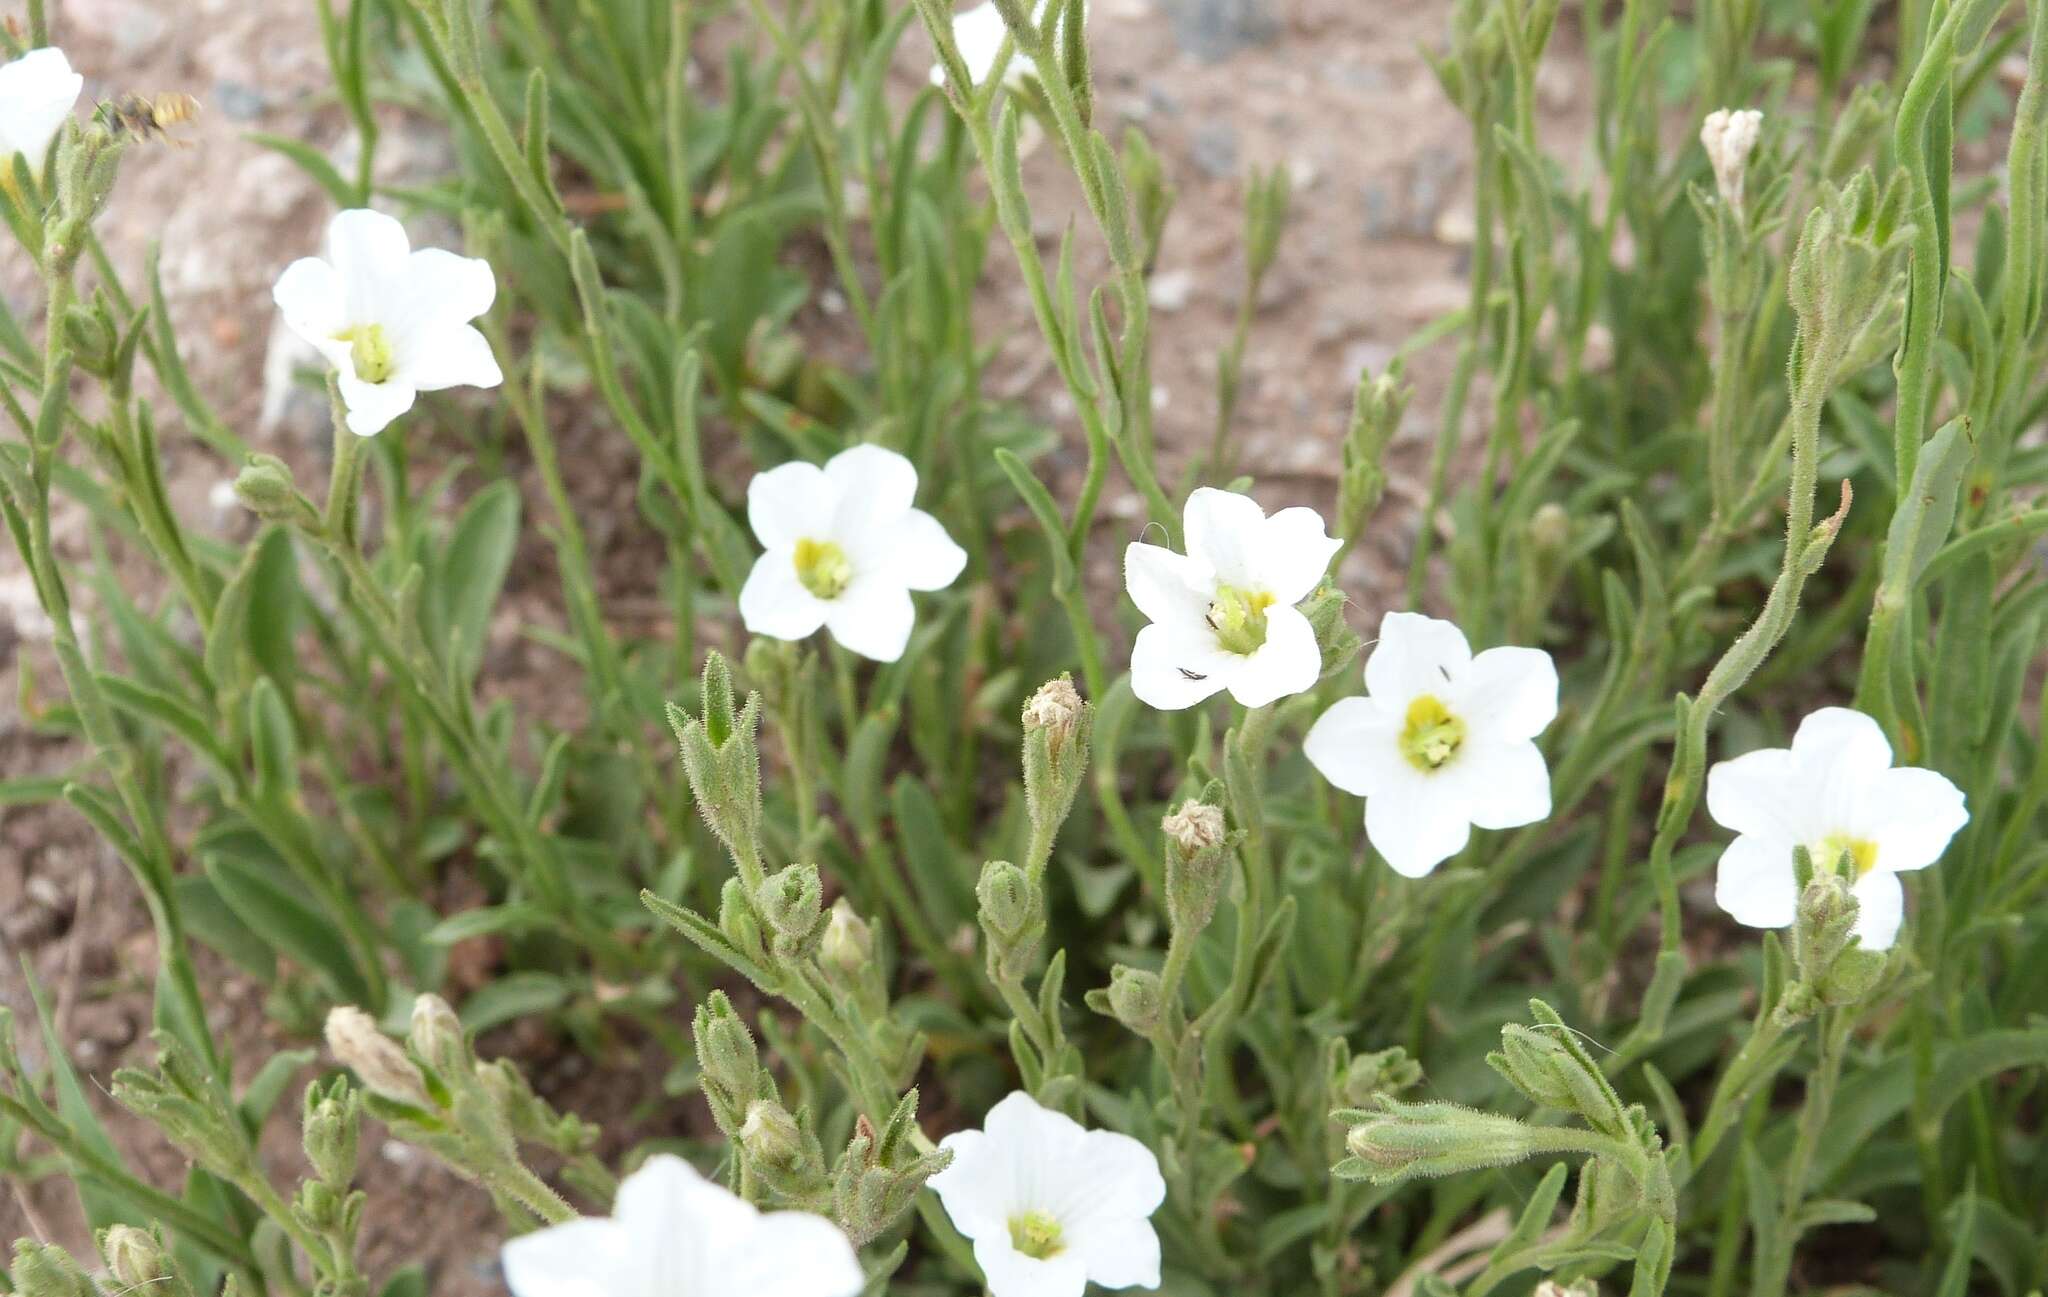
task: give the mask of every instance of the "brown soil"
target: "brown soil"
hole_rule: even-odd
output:
[[[1462,304],[1470,225],[1466,132],[1418,52],[1443,40],[1450,0],[1364,5],[1338,0],[1281,0],[1275,37],[1211,63],[1184,49],[1195,0],[1168,0],[1172,15],[1143,0],[1097,0],[1092,17],[1101,125],[1140,124],[1181,191],[1154,281],[1159,438],[1174,463],[1207,444],[1214,418],[1214,357],[1229,335],[1241,287],[1242,174],[1252,165],[1284,164],[1296,180],[1291,226],[1261,299],[1244,371],[1240,467],[1259,478],[1268,503],[1332,501],[1339,439],[1360,369],[1378,370],[1412,331]],[[339,155],[350,147],[331,101],[313,7],[302,0],[58,0],[59,37],[94,97],[186,90],[206,107],[183,147],[154,147],[132,155],[104,233],[132,284],[149,241],[162,241],[165,285],[196,378],[233,426],[258,447],[308,462],[319,453],[320,413],[264,379],[274,326],[268,286],[285,261],[316,249],[327,212],[324,198],[290,164],[243,138],[252,129],[308,140]],[[0,995],[22,1023],[35,1020],[20,960],[57,1004],[60,1035],[132,1166],[166,1188],[179,1182],[183,1160],[103,1096],[114,1066],[146,1062],[153,937],[126,870],[62,807],[0,809]],[[408,1259],[428,1261],[439,1294],[495,1292],[496,1223],[485,1198],[409,1148],[370,1140],[361,1182],[372,1191],[364,1258],[378,1275]],[[658,558],[632,514],[626,442],[589,420],[564,428],[566,461],[591,467],[578,477],[610,611],[623,619],[659,615],[653,595]],[[1441,346],[1412,363],[1420,394],[1392,454],[1391,503],[1376,536],[1355,550],[1344,585],[1367,608],[1395,591],[1414,527],[1427,442],[1450,356]],[[985,330],[1003,341],[990,395],[1027,401],[1077,445],[1073,414],[1048,367],[1006,248],[996,248],[986,286]],[[515,634],[522,623],[560,621],[550,573],[514,576],[485,679],[525,699],[560,698],[545,682],[546,660]],[[12,548],[0,555],[0,698],[12,698],[25,668],[45,704],[58,688]],[[182,515],[198,527],[239,528],[242,519],[210,498],[234,468],[171,426],[163,446]],[[1540,85],[1546,127],[1563,157],[1576,157],[1591,94],[1569,26],[1556,39]],[[286,1041],[274,1033],[257,987],[215,968],[217,1024],[245,1076]],[[0,1239],[35,1233],[86,1248],[76,1202],[64,1184],[53,1180],[0,1203]],[[587,1117],[620,1126],[636,1104],[659,1102],[658,1077],[576,1080],[571,1062],[540,1080]],[[0,713],[0,777],[61,771],[78,757],[8,710]],[[431,173],[446,161],[432,132],[393,116],[381,157],[396,175]],[[1036,217],[1054,241],[1075,199],[1049,148],[1028,160]],[[34,318],[33,278],[12,245],[0,257],[0,284],[23,317]],[[1136,532],[1142,514],[1134,495],[1111,491],[1106,531]],[[295,1157],[290,1121],[274,1122],[269,1144],[285,1174]],[[907,89],[923,74],[914,37],[900,73]],[[83,525],[73,518],[64,537],[83,554]]]

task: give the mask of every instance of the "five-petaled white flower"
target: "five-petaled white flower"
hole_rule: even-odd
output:
[[[917,471],[906,457],[878,446],[859,445],[838,453],[822,467],[799,460],[759,473],[748,486],[749,523],[766,552],[757,560],[739,596],[739,609],[748,632],[783,640],[801,640],[823,627],[843,646],[870,659],[895,662],[905,650],[916,616],[909,592],[942,590],[958,577],[968,557],[933,516],[914,507]]]
[[[1115,1132],[1087,1130],[1065,1115],[1042,1107],[1022,1091],[1010,1094],[989,1111],[982,1130],[950,1134],[940,1144],[954,1153],[952,1164],[929,1180],[953,1224],[971,1240],[992,1297],[1080,1297],[1090,1280],[1107,1289],[1160,1286],[1160,1243],[1149,1218],[1164,1200],[1165,1186],[1154,1154],[1140,1141]]]
[[[503,377],[485,337],[468,322],[488,312],[495,298],[495,279],[489,263],[438,249],[412,250],[402,224],[390,216],[363,208],[337,213],[328,230],[328,259],[302,258],[287,267],[272,291],[287,324],[335,366],[349,429],[360,436],[375,435],[412,407],[418,393],[460,386],[494,387]]]
[[[1313,687],[1321,672],[1321,658],[1314,631],[1296,606],[1316,588],[1341,542],[1326,535],[1323,519],[1309,507],[1287,508],[1269,517],[1248,496],[1205,487],[1192,492],[1184,509],[1185,556],[1156,545],[1135,542],[1125,549],[1125,578],[1130,597],[1151,624],[1140,631],[1132,648],[1130,671],[1133,691],[1140,700],[1162,710],[1185,709],[1225,689],[1244,707],[1258,707]]]
[[[83,78],[73,70],[62,50],[53,47],[34,49],[0,67],[0,165],[5,165],[11,185],[12,157],[23,154],[33,171],[40,168],[56,135],[83,89]]]
[[[583,1218],[515,1238],[504,1245],[501,1255],[506,1282],[515,1297],[855,1297],[865,1282],[851,1241],[832,1222],[813,1214],[790,1211],[766,1213],[706,1179],[681,1158],[666,1154],[654,1156],[621,1184],[611,1218]]]
[[[1548,768],[1534,740],[1556,717],[1558,680],[1550,655],[1533,648],[1497,647],[1473,656],[1464,634],[1452,623],[1414,613],[1388,612],[1364,669],[1367,695],[1339,700],[1314,723],[1304,741],[1307,758],[1334,786],[1365,798],[1366,837],[1393,869],[1407,877],[1421,877],[1466,846],[1471,828],[1506,829],[1541,821],[1552,811]]]
[[[982,4],[955,14],[952,23],[954,41],[967,71],[978,87],[991,73],[1009,30],[992,0],[986,0]],[[1004,73],[1004,83],[1014,88],[1022,85],[1025,79],[1037,75],[1033,59],[1019,51],[1014,51]],[[943,85],[945,77],[944,65],[935,65],[931,73],[931,84]]]
[[[1705,799],[1712,819],[1738,835],[1719,859],[1716,902],[1739,922],[1752,927],[1783,928],[1793,923],[1798,897],[1793,856],[1795,846],[1807,847],[1816,871],[1837,869],[1847,856],[1858,914],[1854,931],[1864,948],[1882,950],[1893,945],[1903,917],[1904,895],[1897,873],[1930,866],[1969,819],[1964,794],[1941,773],[1914,767],[1893,767],[1890,747],[1877,721],[1852,709],[1833,707],[1814,712],[1800,724],[1789,749],[1761,749],[1716,764],[1709,772]]]

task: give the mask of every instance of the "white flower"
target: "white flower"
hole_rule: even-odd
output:
[[[1089,1281],[1108,1289],[1160,1286],[1160,1244],[1148,1217],[1162,1204],[1166,1190],[1154,1154],[1138,1140],[1112,1132],[1087,1130],[1065,1115],[1041,1107],[1027,1093],[1014,1092],[989,1111],[982,1130],[949,1134],[940,1145],[955,1154],[952,1163],[929,1181],[954,1225],[970,1240],[992,1297],[1080,1297]]]
[[[1133,646],[1130,669],[1133,691],[1139,699],[1160,710],[1185,709],[1225,689],[1245,707],[1258,707],[1313,686],[1321,673],[1321,656],[1312,627],[1296,606],[1316,588],[1341,542],[1328,536],[1321,516],[1306,507],[1287,508],[1269,518],[1250,497],[1202,487],[1191,494],[1184,509],[1185,556],[1152,544],[1132,543],[1125,552],[1125,578],[1130,597],[1151,624],[1141,630]]]
[[[754,476],[748,488],[748,521],[766,552],[756,562],[740,594],[739,609],[748,632],[783,640],[801,640],[823,627],[843,646],[874,661],[896,661],[906,647],[916,617],[909,592],[942,590],[958,577],[968,557],[932,515],[913,507],[918,473],[906,457],[874,445],[861,445],[835,455],[822,467],[805,462],[790,462]]]
[[[1474,656],[1463,633],[1454,624],[1414,613],[1388,612],[1364,671],[1367,695],[1339,700],[1314,723],[1304,741],[1307,758],[1335,787],[1366,798],[1365,825],[1369,842],[1403,876],[1420,877],[1466,847],[1471,828],[1506,829],[1541,821],[1552,811],[1548,769],[1534,739],[1553,721],[1557,708],[1558,677],[1549,654],[1533,648],[1497,647]]]
[[[0,162],[11,173],[13,155],[24,155],[33,170],[40,168],[58,131],[70,114],[83,88],[83,79],[72,68],[62,51],[52,46],[31,51],[0,67]]]
[[[1007,33],[1007,26],[992,0],[986,0],[981,5],[955,14],[952,25],[955,43],[967,71],[977,85],[985,81],[992,71]],[[1037,75],[1033,59],[1016,50],[1006,67],[1004,82],[1013,88],[1021,85],[1025,79]],[[930,78],[933,85],[943,85],[945,77],[944,65],[934,65]]]
[[[486,338],[468,322],[488,312],[495,298],[495,279],[489,263],[437,249],[412,250],[402,225],[393,218],[364,208],[337,213],[328,230],[328,259],[303,258],[288,266],[272,292],[288,326],[335,365],[350,430],[361,436],[375,435],[412,407],[418,393],[458,386],[496,387],[503,378]]]
[[[1761,749],[1716,764],[1709,772],[1705,799],[1712,819],[1738,835],[1720,857],[1716,885],[1716,902],[1741,924],[1778,929],[1792,924],[1798,899],[1792,851],[1805,845],[1816,870],[1836,869],[1845,853],[1853,863],[1852,891],[1860,907],[1855,932],[1864,947],[1878,951],[1892,946],[1902,921],[1904,896],[1896,874],[1932,865],[1969,818],[1963,793],[1938,772],[1912,767],[1892,768],[1892,752],[1878,723],[1860,712],[1839,707],[1819,710],[1801,722],[1790,749]]]
[[[1738,110],[1720,109],[1707,115],[1702,124],[1700,138],[1714,171],[1718,191],[1723,201],[1738,212],[1742,209],[1747,162],[1759,138],[1762,119],[1761,111],[1752,109]]]
[[[516,1238],[503,1245],[502,1260],[506,1283],[515,1297],[854,1297],[865,1284],[852,1244],[836,1226],[821,1216],[799,1212],[760,1213],[755,1207],[698,1174],[686,1161],[672,1155],[655,1155],[621,1185],[612,1217],[580,1219]]]

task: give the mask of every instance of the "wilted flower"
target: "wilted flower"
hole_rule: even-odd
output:
[[[1790,749],[1762,749],[1716,764],[1709,772],[1705,799],[1712,819],[1738,835],[1720,857],[1715,900],[1739,922],[1753,927],[1784,928],[1795,920],[1799,891],[1794,869],[1794,847],[1805,846],[1817,871],[1839,869],[1845,857],[1858,910],[1854,933],[1866,949],[1881,950],[1892,946],[1903,918],[1903,889],[1896,874],[1932,865],[1968,819],[1964,794],[1941,773],[1913,767],[1891,767],[1892,751],[1878,723],[1860,712],[1838,707],[1816,711],[1799,724]]]
[[[330,1010],[325,1023],[325,1035],[330,1053],[341,1064],[351,1069],[370,1091],[385,1098],[424,1107],[429,1102],[422,1074],[401,1046],[383,1032],[369,1014],[354,1006],[336,1006]]]
[[[755,475],[748,489],[749,523],[766,552],[757,560],[741,592],[738,606],[748,631],[780,640],[802,640],[823,627],[848,650],[878,661],[897,661],[906,647],[916,616],[909,592],[941,590],[953,582],[965,566],[967,556],[932,515],[914,507],[917,471],[906,457],[875,445],[859,445],[840,452],[822,467],[799,460]]]
[[[1395,871],[1419,878],[1465,847],[1471,828],[1504,829],[1540,821],[1551,813],[1548,767],[1534,741],[1556,714],[1558,680],[1549,654],[1533,648],[1497,647],[1474,656],[1461,630],[1449,622],[1407,612],[1389,612],[1364,669],[1367,695],[1339,700],[1314,723],[1305,740],[1305,754],[1320,773],[1341,790],[1366,797],[1365,823],[1368,839]]]
[[[954,40],[967,71],[977,85],[985,81],[992,71],[1007,33],[1006,24],[992,0],[986,0],[982,4],[954,15],[952,23]],[[1026,79],[1036,75],[1035,64],[1029,56],[1015,51],[1005,69],[1004,83],[1013,87],[1021,86]],[[929,75],[933,85],[943,85],[946,71],[942,65],[935,65]]]
[[[404,228],[395,218],[363,208],[339,212],[329,225],[327,259],[304,257],[287,267],[272,292],[288,326],[334,365],[350,431],[362,436],[375,435],[412,407],[418,393],[460,386],[495,387],[503,377],[486,338],[468,322],[488,312],[495,298],[495,279],[489,263],[438,249],[411,250]]]
[[[1131,653],[1131,682],[1136,697],[1157,709],[1183,710],[1226,688],[1242,706],[1258,707],[1314,686],[1322,666],[1313,628],[1296,606],[1314,591],[1341,542],[1328,536],[1322,518],[1311,509],[1294,506],[1268,517],[1249,496],[1202,487],[1191,494],[1184,509],[1186,556],[1153,544],[1133,543],[1125,551],[1125,578],[1130,597],[1151,623],[1139,632]]]
[[[1154,1154],[1141,1142],[1115,1132],[1089,1131],[1065,1115],[1044,1108],[1020,1090],[990,1109],[983,1130],[947,1135],[940,1146],[955,1153],[952,1164],[929,1180],[953,1224],[971,1240],[992,1297],[1080,1297],[1090,1281],[1108,1289],[1160,1286],[1160,1243],[1149,1218],[1164,1200],[1165,1186]]]
[[[1700,138],[1714,171],[1718,191],[1723,201],[1738,212],[1742,209],[1747,162],[1759,138],[1762,119],[1761,111],[1752,109],[1738,110],[1720,109],[1708,114],[1702,123]]]
[[[83,88],[83,77],[74,71],[63,52],[53,46],[30,51],[0,67],[0,165],[11,178],[13,156],[24,155],[32,169],[40,167],[59,129],[70,114]]]
[[[580,1219],[515,1238],[504,1245],[502,1259],[506,1282],[515,1297],[820,1297],[854,1297],[865,1282],[852,1245],[838,1227],[821,1216],[800,1212],[765,1213],[705,1178],[679,1157],[663,1154],[652,1157],[620,1186],[612,1217]]]

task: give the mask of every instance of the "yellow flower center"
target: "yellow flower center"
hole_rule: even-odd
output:
[[[1059,1222],[1043,1212],[1032,1210],[1012,1217],[1008,1223],[1013,1246],[1019,1253],[1035,1259],[1046,1260],[1059,1255],[1064,1249],[1062,1228]]]
[[[1408,707],[1398,742],[1402,753],[1412,765],[1426,772],[1437,770],[1455,756],[1465,738],[1466,728],[1462,720],[1450,712],[1443,702],[1433,695],[1424,694],[1415,698]]]
[[[365,383],[378,384],[390,378],[395,366],[392,348],[388,335],[381,324],[352,325],[336,337],[351,344],[351,359],[357,379]]]
[[[833,599],[843,592],[852,579],[851,565],[842,547],[833,541],[819,541],[806,538],[798,541],[795,548],[794,565],[800,582],[810,593],[821,599]]]
[[[1846,854],[1853,865],[1853,877],[1860,878],[1870,872],[1876,865],[1878,851],[1877,844],[1867,839],[1850,837],[1842,832],[1825,837],[1813,854],[1816,869],[1835,869]]]
[[[1262,647],[1267,637],[1266,610],[1277,601],[1271,593],[1249,592],[1226,586],[1219,586],[1207,613],[1207,620],[1215,634],[1220,647],[1233,654],[1250,655]]]

